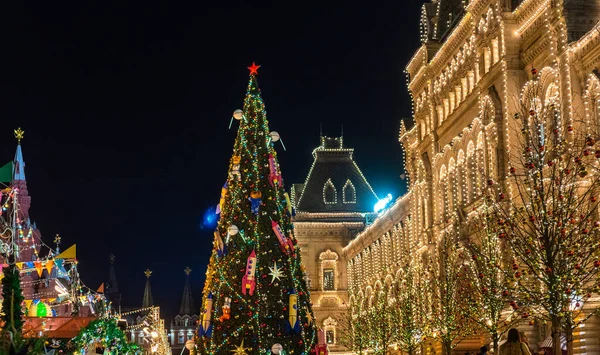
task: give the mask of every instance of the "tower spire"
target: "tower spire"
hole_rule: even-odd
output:
[[[144,272],[144,273],[147,278],[143,299],[142,307],[145,308],[153,306],[154,304],[152,296],[150,281],[149,280],[152,273],[152,271],[148,269]]]
[[[192,269],[188,267],[184,268],[184,273],[186,274],[186,278],[181,302],[180,307],[179,315],[193,315],[195,312],[195,308],[193,302],[192,291],[190,281],[190,274]]]
[[[112,303],[114,308],[120,310],[121,295],[118,290],[118,285],[114,268],[115,256],[112,252],[109,256],[109,263],[110,261],[109,269],[109,273],[108,278],[105,284],[106,287],[105,294]]]
[[[14,130],[15,137],[18,142],[14,160],[13,171],[13,181],[25,180],[25,174],[24,170],[25,164],[23,158],[22,151],[20,143],[24,136],[24,131],[20,127]]]

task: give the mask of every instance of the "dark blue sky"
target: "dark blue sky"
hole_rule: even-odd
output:
[[[391,191],[396,197],[403,190],[401,149],[397,140],[400,119],[411,115],[403,68],[418,45],[419,0],[375,2],[297,3],[252,1],[198,2],[185,4],[150,2],[111,2],[60,4],[55,2],[19,3],[3,11],[0,89],[1,100],[0,161],[13,159],[15,145],[11,129],[21,126],[26,132],[23,147],[29,191],[33,198],[31,212],[47,242],[60,232],[64,247],[77,242],[82,280],[94,289],[107,277],[109,252],[117,256],[116,271],[125,306],[137,306],[142,302],[145,268],[151,268],[154,299],[170,316],[178,310],[184,279],[183,268],[191,266],[197,308],[212,241],[211,232],[199,228],[204,211],[218,202],[236,131],[227,129],[232,111],[241,107],[248,79],[247,67],[253,60],[260,64],[259,79],[272,130],[279,131],[288,151],[278,151],[286,183],[303,182],[312,161],[311,152],[318,143],[320,121],[325,135],[337,135],[343,122],[346,146],[356,148],[355,159],[378,194],[382,196]]]

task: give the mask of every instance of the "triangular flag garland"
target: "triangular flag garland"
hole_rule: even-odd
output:
[[[76,244],[74,244],[74,245],[70,247],[63,252],[57,256],[56,255],[55,259],[76,259]]]
[[[23,266],[24,263],[22,262],[17,262],[16,265],[19,270],[22,270]]]
[[[54,265],[54,261],[53,260],[49,260],[47,261],[46,262],[45,267],[48,273],[49,274],[50,274]]]
[[[39,276],[41,277],[43,271],[43,267],[41,262],[39,261],[35,261],[34,263],[36,271],[37,271],[38,275]]]
[[[97,290],[98,293],[104,293],[104,283],[102,283]]]

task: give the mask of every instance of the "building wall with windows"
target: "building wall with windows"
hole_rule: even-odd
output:
[[[343,248],[351,295],[365,296],[367,301],[378,286],[378,281],[387,278],[395,279],[400,265],[407,259],[429,254],[435,250],[444,225],[462,223],[477,204],[486,177],[502,178],[506,175],[508,157],[512,156],[519,132],[514,116],[524,105],[542,111],[559,110],[561,122],[549,122],[552,128],[579,125],[597,137],[600,131],[600,2],[576,0],[460,0],[435,0],[423,4],[420,25],[422,45],[417,49],[406,68],[408,89],[413,99],[413,126],[408,130],[402,123],[399,139],[405,150],[405,163],[409,178],[409,192]],[[576,354],[600,353],[600,321],[593,317],[576,336]],[[549,335],[547,327],[540,324],[522,326],[534,348]],[[457,350],[476,349],[487,340],[483,337],[467,341]]]
[[[353,149],[344,147],[343,137],[321,137],[320,144],[313,152],[314,160],[305,182],[293,185],[291,193],[291,201],[296,211],[294,218],[295,235],[301,251],[305,275],[311,296],[316,325],[324,330],[326,340],[332,353],[341,354],[346,352],[339,340],[341,331],[339,321],[344,312],[348,312],[348,281],[347,262],[343,249],[358,232],[364,229],[366,219],[378,199],[371,187],[353,159]]]

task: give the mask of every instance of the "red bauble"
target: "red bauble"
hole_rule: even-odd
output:
[[[533,68],[531,70],[532,75],[536,75],[537,73],[537,69]]]
[[[574,130],[572,126],[568,126],[567,128],[568,132],[572,132]]]

